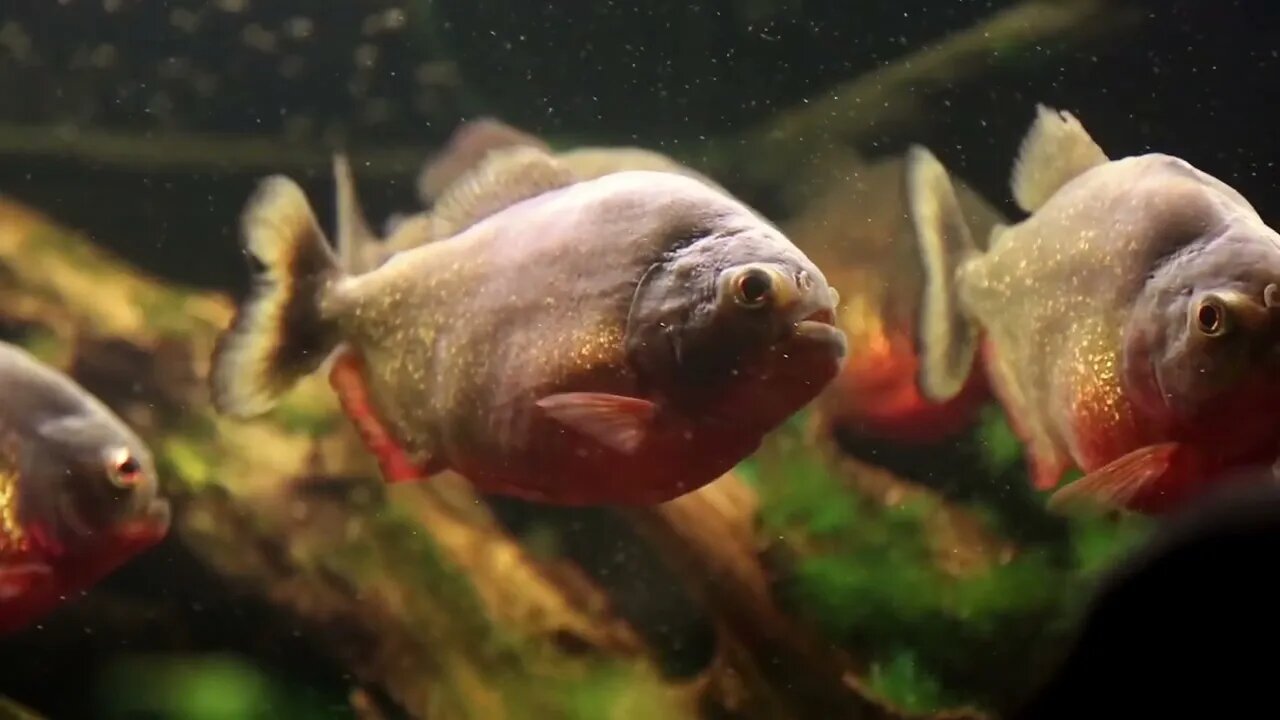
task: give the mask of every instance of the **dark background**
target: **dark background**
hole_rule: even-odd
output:
[[[660,147],[746,128],[776,112],[1012,4],[969,0],[837,2],[746,0],[550,3],[485,0],[441,0],[431,5],[380,0],[335,4],[320,14],[299,0],[252,4],[242,13],[219,12],[211,2],[131,2],[108,14],[97,3],[0,1],[0,23],[24,27],[39,64],[16,64],[0,39],[0,121],[40,124],[67,123],[134,134],[208,132],[270,136],[283,132],[318,143],[438,145],[462,118],[489,113],[534,132]],[[1136,4],[1150,16],[1136,31],[1111,38],[1083,53],[1029,58],[987,80],[942,93],[940,108],[918,132],[873,138],[868,153],[899,152],[909,141],[927,142],[951,169],[1016,218],[1007,188],[1009,168],[1038,101],[1074,111],[1106,151],[1118,156],[1156,150],[1178,155],[1234,185],[1272,221],[1280,192],[1272,176],[1278,153],[1275,104],[1279,87],[1280,12],[1262,0],[1150,0]],[[43,158],[0,157],[0,190],[39,207],[154,271],[185,282],[239,291],[247,280],[236,251],[235,218],[258,175],[217,166],[157,171]],[[411,177],[360,179],[363,201],[375,225],[391,212],[416,209]],[[273,52],[253,50],[242,39],[249,25],[276,28],[298,14],[313,21],[310,39],[289,43],[282,33]],[[300,177],[326,223],[332,217],[327,167]],[[366,35],[363,19],[396,6],[408,7],[403,28]],[[113,44],[116,60],[108,70],[84,70],[84,57],[103,42]],[[170,20],[177,10],[203,13],[195,33],[181,33]],[[362,45],[374,45],[378,54],[373,69],[359,70],[353,58]],[[301,71],[285,79],[278,70],[285,57],[301,58]],[[420,68],[430,64],[453,69],[424,82]],[[212,95],[198,91],[200,77],[216,79]],[[748,15],[749,6],[777,9],[760,17]],[[747,197],[768,212],[769,197]],[[155,94],[169,99],[156,109]]]

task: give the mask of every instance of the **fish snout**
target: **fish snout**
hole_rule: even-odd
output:
[[[117,532],[123,538],[130,540],[144,542],[154,542],[166,536],[170,528],[172,520],[172,510],[168,501],[160,497],[153,495],[147,502],[139,507],[135,515],[121,523]]]
[[[1270,283],[1263,289],[1261,305],[1263,320],[1259,320],[1260,324],[1264,324],[1273,340],[1280,342],[1280,283]]]
[[[802,297],[793,311],[790,323],[793,337],[804,341],[830,345],[839,358],[843,358],[847,352],[847,339],[844,332],[836,324],[836,309],[839,299],[838,293],[824,282],[816,280],[803,270],[798,276],[797,285],[802,290]]]
[[[1260,328],[1264,329],[1274,341],[1280,342],[1280,283],[1273,282],[1265,286],[1262,293],[1262,299],[1257,313],[1258,317],[1255,322]]]

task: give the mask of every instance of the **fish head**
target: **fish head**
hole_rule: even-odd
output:
[[[1184,424],[1230,408],[1232,413],[1256,411],[1274,413],[1275,403],[1280,402],[1280,235],[1253,216],[1239,215],[1208,229],[1199,241],[1188,245],[1154,272],[1140,294],[1128,327],[1130,356],[1146,360],[1129,366],[1131,384],[1141,387],[1146,378],[1146,402]]]
[[[835,324],[839,296],[816,265],[772,224],[747,211],[716,217],[700,224],[693,240],[648,269],[633,298],[627,332],[628,359],[646,384],[657,385],[671,402],[706,410],[708,401],[724,407],[725,393],[736,394],[756,417],[739,416],[744,423],[755,419],[766,425],[781,421],[817,395],[838,373],[846,351],[846,336]]]
[[[39,516],[59,545],[73,551],[78,548],[92,548],[104,543],[144,546],[157,542],[167,534],[170,522],[170,505],[160,494],[158,477],[153,457],[144,443],[126,428],[93,417],[73,416],[45,423],[39,430],[41,445],[31,459],[27,474],[31,476],[27,494],[39,494],[29,505],[40,509]]]

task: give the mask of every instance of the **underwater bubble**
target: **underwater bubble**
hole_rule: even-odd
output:
[[[304,40],[310,38],[314,34],[315,26],[314,21],[307,17],[303,16],[295,16],[288,19],[284,24],[283,28],[285,35],[294,40]]]
[[[265,53],[270,53],[275,51],[277,42],[275,34],[266,29],[261,25],[257,23],[252,23],[244,28],[241,33],[242,42],[247,46]]]
[[[374,44],[364,43],[357,47],[354,54],[354,61],[357,67],[364,70],[371,70],[377,62],[379,51]]]
[[[174,8],[169,15],[169,22],[171,26],[185,33],[191,34],[197,31],[200,23],[200,19],[199,15],[185,8]]]
[[[249,5],[249,0],[215,0],[214,4],[218,9],[228,13],[241,13],[248,9]]]

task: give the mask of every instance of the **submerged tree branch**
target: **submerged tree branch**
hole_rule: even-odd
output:
[[[175,537],[232,584],[265,597],[313,629],[318,639],[362,681],[381,686],[415,717],[482,718],[521,717],[528,707],[546,707],[545,717],[561,717],[564,699],[607,667],[626,676],[636,695],[674,712],[688,703],[661,686],[636,634],[612,613],[608,599],[587,580],[569,581],[573,571],[534,559],[503,531],[463,483],[442,481],[386,491],[319,377],[307,380],[269,417],[250,423],[230,422],[212,413],[203,383],[215,334],[231,318],[229,298],[165,286],[140,274],[89,244],[13,204],[0,205],[0,325],[47,361],[66,368],[140,430],[157,455],[166,492],[175,500]]]

